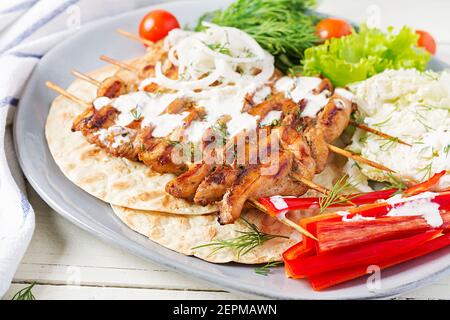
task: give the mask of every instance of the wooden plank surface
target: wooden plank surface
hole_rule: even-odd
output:
[[[15,276],[13,284],[4,299],[9,299],[19,290],[27,284],[36,280],[37,284],[33,291],[37,299],[241,299],[243,296],[226,292],[212,285],[190,277],[176,273],[132,255],[122,250],[104,243],[68,222],[52,210],[29,188],[29,197],[37,215],[36,230],[31,244]],[[432,32],[438,41],[438,56],[450,64],[450,34],[448,30],[449,23],[445,13],[450,12],[450,1],[440,0],[411,2],[404,0],[391,1],[385,0],[375,1],[326,0],[319,7],[320,11],[338,16],[346,17],[355,21],[362,21],[368,5],[375,3],[381,10],[382,25],[400,25],[405,24],[414,25]],[[450,299],[450,276],[426,287],[403,295],[400,299]],[[404,12],[405,5],[409,11]]]

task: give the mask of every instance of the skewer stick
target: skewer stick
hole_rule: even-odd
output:
[[[93,85],[98,86],[96,87],[100,86],[101,82],[93,78],[86,74],[80,72],[74,69],[71,71],[72,75],[73,75],[78,78],[86,81],[92,84]]]
[[[352,153],[348,151],[337,147],[330,144],[328,144],[330,151],[348,158],[350,158],[356,161],[364,163],[377,169],[394,173],[396,173],[395,171],[382,165],[370,160],[360,156]]]
[[[125,69],[129,71],[134,73],[139,74],[139,70],[133,66],[130,65],[115,59],[103,55],[99,58],[103,61],[107,62],[116,66],[120,68]]]
[[[301,226],[289,219],[284,216],[280,215],[275,215],[275,216],[279,221],[288,226],[294,229],[305,236],[306,236],[315,240],[317,240],[317,238],[305,229],[301,227]],[[259,210],[266,214],[270,214],[267,210],[258,200],[254,199],[248,199],[247,201],[253,206]]]
[[[371,133],[379,136],[386,139],[396,141],[399,143],[412,147],[412,145],[398,138],[382,132],[378,130],[372,128],[364,124],[360,124],[353,120],[350,120],[350,123],[354,126],[358,128]]]
[[[56,92],[70,100],[86,108],[90,108],[93,106],[87,102],[86,102],[70,93],[57,85],[49,81],[47,81],[46,84],[47,87],[52,90]]]
[[[328,189],[310,180],[304,178],[298,174],[296,173],[291,173],[290,176],[309,187],[309,188],[314,190],[324,195],[329,195],[331,191]],[[356,205],[348,199],[344,196],[343,196],[338,195],[338,199],[350,205]]]
[[[154,42],[151,41],[143,38],[131,33],[126,31],[122,29],[118,29],[117,32],[122,35],[133,40],[135,40],[139,42],[148,46],[150,46],[154,45]]]

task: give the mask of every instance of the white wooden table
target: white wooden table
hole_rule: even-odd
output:
[[[46,205],[30,187],[29,196],[37,215],[36,230],[30,246],[16,274],[12,286],[4,299],[9,299],[24,286],[35,281],[37,284],[33,291],[37,299],[240,299],[245,297],[223,291],[222,289],[185,275],[178,274],[134,256],[122,250],[102,242],[91,235],[69,223]],[[438,56],[450,64],[450,23],[447,16],[450,11],[450,1],[442,0],[416,1],[399,0],[395,1],[387,0],[324,0],[319,7],[319,11],[357,21],[365,20],[368,6],[376,4],[380,10],[381,26],[389,25],[400,26],[405,24],[429,31],[438,40]],[[450,277],[413,292],[405,294],[400,298],[411,299],[450,299]],[[376,12],[378,8],[370,7],[369,12]]]

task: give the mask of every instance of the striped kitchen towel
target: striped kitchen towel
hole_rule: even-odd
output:
[[[141,7],[151,5],[162,0],[11,0],[1,0],[0,5],[0,159],[0,298],[4,295],[9,285],[31,239],[35,223],[35,217],[33,209],[27,199],[23,177],[18,166],[13,147],[11,129],[13,115],[19,104],[21,94],[29,76],[40,59],[54,46],[78,30],[85,24],[91,21]]]

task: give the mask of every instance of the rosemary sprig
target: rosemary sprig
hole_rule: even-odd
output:
[[[33,282],[32,284],[24,288],[19,291],[13,296],[12,300],[36,300],[36,299],[32,292],[33,287],[36,285],[36,282]]]
[[[238,231],[241,235],[235,238],[222,240],[213,241],[213,242],[191,248],[194,250],[207,247],[215,247],[213,251],[209,255],[213,255],[217,252],[224,249],[230,249],[234,250],[237,254],[238,259],[252,250],[257,247],[272,239],[277,238],[283,238],[288,239],[288,237],[280,235],[268,234],[260,231],[256,225],[241,217],[241,218],[249,228],[251,231]]]
[[[269,260],[265,265],[258,267],[254,268],[254,272],[259,275],[267,276],[271,273],[271,269],[278,266],[282,265],[284,263],[281,261],[275,261]]]
[[[335,183],[329,191],[327,195],[320,197],[319,200],[320,213],[322,213],[330,206],[334,204],[339,204],[352,201],[350,200],[355,197],[346,195],[345,196],[345,192],[354,187],[348,180],[346,175],[344,175]]]

